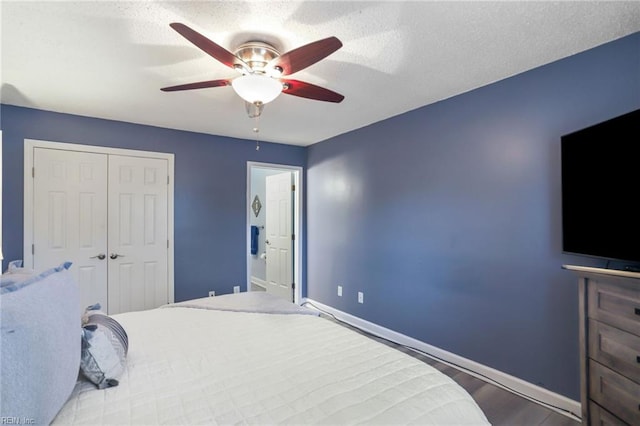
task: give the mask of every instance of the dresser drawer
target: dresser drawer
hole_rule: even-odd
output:
[[[618,282],[614,284],[598,281],[590,280],[588,290],[588,316],[634,334],[640,336],[640,287],[636,283]]]
[[[622,376],[592,360],[589,360],[589,395],[591,399],[626,422],[632,425],[640,425],[640,385]]]
[[[639,383],[640,383],[640,337],[635,335],[607,325],[594,320],[589,320],[589,356],[604,365]]]
[[[619,426],[624,424],[622,421],[592,401],[590,401],[589,405],[591,420],[590,426]]]

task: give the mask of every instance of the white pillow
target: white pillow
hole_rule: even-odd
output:
[[[22,266],[24,261],[20,260],[16,260],[9,262],[7,270],[2,274],[2,286],[6,286],[10,283],[20,283],[28,279],[36,277],[36,275],[33,269],[25,268]]]

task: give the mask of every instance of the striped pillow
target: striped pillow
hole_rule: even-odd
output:
[[[120,323],[100,310],[100,304],[88,306],[82,320],[82,339],[81,370],[84,375],[100,389],[118,385],[118,379],[125,369],[128,346],[128,335]]]

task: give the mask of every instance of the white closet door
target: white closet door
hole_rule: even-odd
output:
[[[292,237],[293,233],[292,214],[292,179],[290,171],[266,177],[266,242],[267,259],[266,266],[267,292],[293,302],[293,274]]]
[[[41,271],[69,260],[73,264],[70,269],[80,286],[81,304],[80,309],[99,302],[104,310],[108,309],[107,282],[107,232],[107,155],[101,154],[35,148],[34,153],[33,247],[34,253],[34,269]]]
[[[109,314],[131,311],[149,309],[168,303],[169,299],[167,283],[168,265],[168,215],[168,160],[157,159],[109,155],[109,216],[108,231],[109,251],[108,255],[109,271]]]

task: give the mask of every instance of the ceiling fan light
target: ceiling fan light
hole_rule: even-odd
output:
[[[232,86],[238,95],[246,101],[252,104],[258,102],[265,104],[274,100],[281,93],[283,88],[281,83],[277,80],[263,75],[254,75],[245,75],[235,78],[232,82]]]

